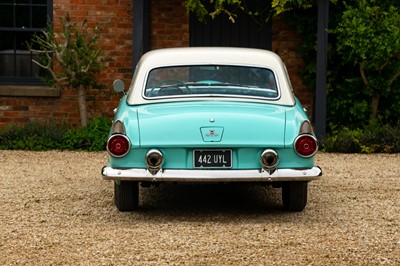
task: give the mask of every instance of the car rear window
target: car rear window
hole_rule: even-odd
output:
[[[172,97],[205,97],[209,96],[244,97],[250,97],[274,99],[279,99],[279,92],[274,72],[269,69],[256,67],[242,66],[216,65],[196,65],[194,66],[174,66],[158,68],[151,70],[148,75],[144,92],[144,97],[148,99]]]

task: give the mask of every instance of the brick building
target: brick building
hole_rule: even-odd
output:
[[[108,59],[106,68],[102,70],[98,79],[108,87],[103,90],[89,90],[87,98],[88,102],[89,118],[100,116],[112,117],[113,109],[118,105],[119,97],[112,90],[111,85],[114,79],[119,78],[124,80],[127,86],[130,81],[137,56],[146,50],[168,47],[190,46],[190,19],[186,12],[184,0],[38,0],[36,5],[27,0],[28,4],[14,4],[22,1],[8,0],[0,3],[0,129],[10,125],[21,125],[32,120],[68,123],[74,125],[80,125],[76,90],[60,90],[56,88],[49,88],[38,80],[35,75],[39,70],[30,63],[32,55],[27,54],[27,49],[21,40],[29,39],[32,34],[45,26],[45,16],[53,19],[55,29],[60,27],[59,18],[64,16],[68,11],[72,21],[79,22],[87,18],[89,27],[93,27],[97,23],[103,23],[105,27],[100,44],[101,48]],[[304,106],[311,110],[313,102],[313,96],[303,84],[298,72],[303,68],[303,62],[296,52],[297,47],[301,41],[293,29],[284,24],[282,20],[274,18],[272,25],[272,44],[270,48],[282,57],[287,66],[295,92],[302,102]],[[147,44],[141,40],[143,33],[147,39]],[[142,18],[142,12],[149,12],[144,17],[148,22]],[[148,47],[143,50],[143,44]]]

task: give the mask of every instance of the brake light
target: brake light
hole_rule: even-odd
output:
[[[294,143],[294,147],[297,154],[302,157],[310,157],[314,155],[317,151],[318,150],[318,146],[317,139],[312,135],[306,134],[302,134],[297,137]]]
[[[130,148],[130,142],[126,135],[120,134],[114,134],[108,139],[107,144],[107,150],[109,154],[115,157],[122,157],[126,155],[129,152]]]

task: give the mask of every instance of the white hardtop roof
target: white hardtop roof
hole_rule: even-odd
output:
[[[279,56],[271,51],[259,49],[247,48],[219,47],[183,47],[181,48],[168,48],[155,50],[148,52],[142,56],[136,67],[135,73],[129,89],[127,102],[132,105],[153,103],[160,102],[170,102],[194,100],[209,100],[210,97],[177,98],[155,99],[148,100],[143,97],[143,92],[148,73],[153,69],[167,66],[188,65],[228,65],[247,66],[265,68],[271,69],[275,73],[281,97],[277,100],[240,98],[219,97],[220,100],[251,101],[267,103],[272,103],[291,106],[295,104],[294,98],[290,81],[285,67]]]

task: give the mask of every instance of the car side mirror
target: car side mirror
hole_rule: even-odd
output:
[[[124,92],[125,88],[124,82],[122,80],[118,79],[116,79],[113,83],[113,87],[114,91],[118,92],[116,93]]]

